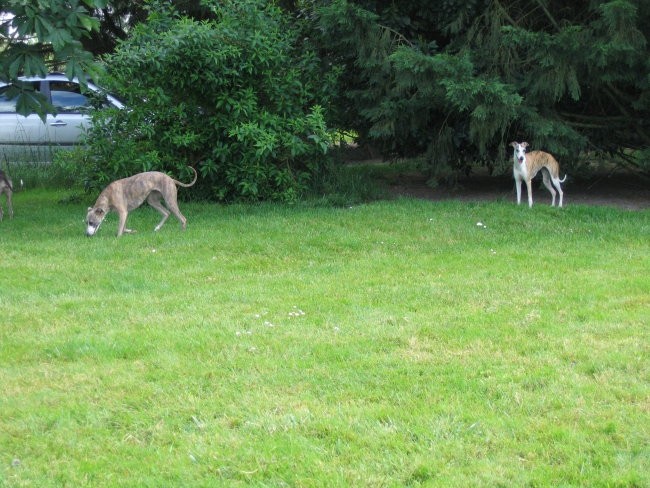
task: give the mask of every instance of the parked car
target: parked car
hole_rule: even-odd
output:
[[[92,93],[97,93],[101,105],[123,108],[123,104],[115,97],[109,94],[105,94],[101,88],[91,82],[87,83],[88,91],[83,92],[77,79],[70,80],[63,74],[53,73],[43,77],[21,77],[20,80],[32,84],[34,90],[40,92],[56,109],[56,115],[47,114],[45,122],[36,114],[25,116],[16,113],[16,98],[8,98],[7,93],[9,85],[0,82],[0,158],[4,161],[50,162],[55,150],[71,148],[80,143],[83,132],[90,124],[89,110],[94,103]]]

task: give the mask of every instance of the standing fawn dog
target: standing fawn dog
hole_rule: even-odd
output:
[[[2,171],[0,169],[0,196],[4,194],[6,198],[6,202],[8,211],[10,218],[13,218],[13,210],[12,201],[13,187],[11,179]],[[3,218],[3,210],[0,204],[0,222]]]
[[[186,227],[186,219],[180,212],[177,202],[177,186],[190,187],[197,181],[198,176],[196,170],[190,167],[194,173],[194,178],[191,183],[185,184],[176,180],[161,172],[146,172],[112,182],[101,192],[94,205],[88,209],[86,220],[87,226],[85,235],[90,236],[95,234],[109,211],[113,210],[119,215],[117,238],[124,233],[131,233],[135,231],[126,228],[126,223],[128,212],[137,208],[143,204],[145,200],[163,215],[162,219],[154,230],[159,231],[171,213],[180,221],[183,231]],[[167,208],[161,204],[161,198],[166,202]]]
[[[541,169],[543,178],[543,183],[552,195],[552,206],[555,206],[556,188],[559,195],[559,207],[563,206],[563,192],[560,184],[566,180],[566,174],[563,179],[559,179],[559,164],[555,158],[550,154],[542,151],[532,151],[526,154],[527,142],[512,142],[511,145],[514,149],[514,160],[513,173],[516,185],[517,200],[517,204],[521,204],[521,189],[522,181],[526,182],[529,207],[533,205],[531,181]]]

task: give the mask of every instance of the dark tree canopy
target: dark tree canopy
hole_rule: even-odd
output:
[[[637,159],[628,158],[633,165],[646,164],[650,139],[650,57],[647,43],[650,27],[650,3],[638,0],[560,2],[551,0],[531,0],[358,1],[334,0],[313,6],[316,41],[326,58],[343,67],[339,93],[341,97],[335,121],[379,145],[385,155],[405,156],[424,153],[433,173],[464,165],[466,161],[502,159],[509,140],[523,139],[566,158],[582,151],[617,153],[627,158],[630,150],[641,150]]]
[[[212,17],[212,13],[202,0],[175,0],[171,1],[131,0],[112,0],[102,8],[97,8],[94,12],[99,22],[98,29],[92,32],[84,41],[84,46],[96,55],[102,55],[114,52],[119,42],[126,39],[134,26],[146,20],[150,11],[162,11],[170,5],[179,13],[197,20],[204,20]]]

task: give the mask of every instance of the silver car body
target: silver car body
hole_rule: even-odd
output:
[[[51,74],[44,77],[20,77],[21,81],[32,83],[35,89],[43,94],[57,109],[57,115],[48,114],[45,122],[36,114],[25,116],[16,113],[15,101],[3,96],[6,84],[0,82],[0,157],[5,161],[48,162],[52,160],[53,152],[58,149],[70,149],[79,143],[84,132],[92,124],[88,112],[90,101],[87,93],[82,93],[77,79],[69,80],[64,74]],[[123,104],[115,97],[102,91],[98,86],[89,82],[87,86],[89,91],[102,94],[106,105],[123,109]]]

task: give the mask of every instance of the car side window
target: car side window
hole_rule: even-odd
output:
[[[57,113],[77,113],[84,112],[90,105],[88,98],[80,92],[80,88],[77,83],[62,81],[50,81],[51,104],[56,108]]]
[[[7,91],[5,86],[0,93],[0,113],[16,113],[16,98],[9,98],[6,93]]]
[[[0,113],[16,113],[17,96],[10,96],[11,86],[5,86],[0,88]],[[36,82],[31,84],[35,92],[39,91],[40,82]]]

